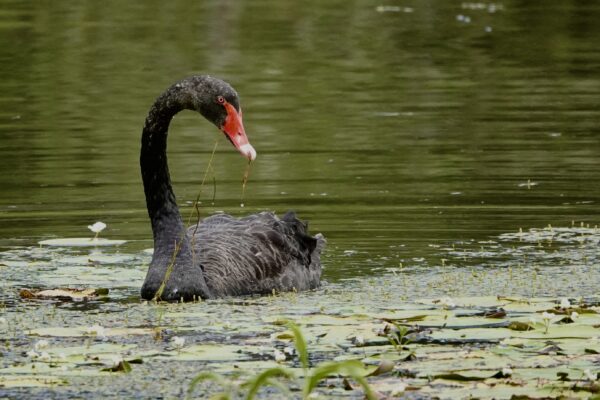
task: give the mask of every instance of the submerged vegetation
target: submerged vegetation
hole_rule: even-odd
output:
[[[98,397],[114,395],[112,387],[123,397],[155,396],[196,398],[326,398],[331,396],[380,398],[385,397],[459,397],[532,398],[587,397],[600,392],[598,360],[600,356],[600,297],[592,296],[537,297],[525,295],[541,289],[530,285],[528,293],[518,280],[529,279],[528,264],[505,271],[493,269],[466,270],[464,285],[472,287],[503,276],[513,276],[512,296],[456,297],[458,277],[448,275],[456,252],[471,261],[482,256],[480,248],[445,249],[447,263],[430,275],[411,273],[408,268],[378,277],[326,284],[315,292],[275,294],[267,297],[215,300],[182,304],[139,302],[136,288],[144,269],[122,269],[123,259],[143,264],[143,259],[116,253],[111,267],[109,254],[97,255],[96,262],[73,270],[77,275],[86,269],[112,290],[108,296],[50,300],[22,299],[4,282],[0,323],[1,348],[0,393],[15,396],[27,394],[29,398],[66,397],[84,390]],[[72,258],[82,257],[50,248],[30,249],[16,258],[17,252],[3,253],[2,268],[13,272],[13,287],[28,279],[14,268],[35,270],[41,281],[54,282],[46,264],[35,261],[43,250],[61,265],[68,276]],[[487,247],[497,246],[487,259],[505,259],[503,240],[519,254],[532,250],[526,261],[535,265],[546,256],[537,243],[529,247],[536,232],[532,231],[516,239],[503,238]],[[586,242],[580,242],[578,233],[550,253],[570,259],[576,250],[587,255],[596,246],[593,232],[586,232]],[[130,276],[131,288],[124,288],[110,279],[115,273]],[[579,272],[573,263],[570,273],[586,273],[586,266],[598,267],[592,254]],[[407,298],[412,293],[436,293],[435,299]]]
[[[375,397],[419,399],[454,398],[550,399],[599,397],[600,345],[600,230],[600,149],[598,145],[600,2],[313,1],[175,2],[3,2],[2,9],[0,152],[0,398],[49,399],[94,398],[274,398],[365,398],[367,385]],[[140,302],[139,291],[149,260],[150,233],[136,169],[140,124],[149,101],[180,72],[221,74],[241,89],[250,134],[260,152],[249,187],[240,186],[242,160],[227,147],[216,153],[214,166],[207,169],[203,213],[298,209],[332,240],[323,261],[325,282],[319,290],[254,298],[225,299],[179,304]],[[189,212],[188,226],[199,220],[197,189],[201,160],[209,159],[211,139],[198,134],[198,116],[185,113],[176,119],[168,153],[184,216]],[[96,238],[85,227],[99,219],[110,226]],[[39,300],[53,288],[78,289]],[[108,295],[89,295],[97,288],[108,288]]]
[[[15,397],[26,395],[30,398],[81,396],[81,389],[98,397],[114,396],[131,397],[153,395],[184,398],[326,398],[332,396],[433,398],[438,396],[459,397],[532,398],[589,397],[599,393],[600,327],[600,297],[596,294],[598,229],[573,225],[569,228],[544,228],[503,235],[485,243],[462,242],[438,249],[444,265],[420,270],[410,264],[378,276],[326,283],[318,291],[176,304],[139,301],[138,292],[148,254],[128,254],[120,248],[106,250],[78,248],[43,247],[16,249],[1,253],[0,267],[5,278],[0,296],[0,393]],[[45,292],[38,289],[63,286],[77,278],[108,290],[94,296],[85,291]],[[18,296],[24,287],[30,287],[31,296]],[[484,294],[495,289],[494,297]],[[340,257],[349,258],[342,250]]]
[[[8,394],[28,393],[33,398],[46,396],[49,391],[68,394],[81,385],[98,395],[106,394],[106,381],[127,397],[137,392],[194,398],[282,398],[314,398],[363,394],[371,399],[413,393],[424,399],[441,395],[452,397],[474,396],[504,398],[517,394],[526,398],[572,396],[586,397],[600,390],[598,361],[600,352],[600,298],[572,299],[485,297],[424,299],[395,304],[351,301],[361,290],[332,286],[316,293],[285,294],[261,298],[234,299],[182,304],[142,303],[54,303],[49,308],[35,300],[4,308],[0,332],[3,339],[0,375],[0,387]],[[387,277],[387,285],[399,284],[397,278]],[[169,370],[166,381],[160,380],[164,370]],[[76,311],[81,307],[88,309],[84,314]],[[96,314],[103,308],[109,313]]]
[[[314,368],[310,370],[309,359],[306,341],[299,327],[293,323],[286,323],[293,335],[295,350],[304,374],[303,382],[297,385],[302,394],[302,398],[309,398],[321,381],[331,376],[342,375],[345,379],[350,376],[361,385],[367,398],[371,400],[376,398],[366,379],[367,371],[362,363],[358,360],[350,360],[323,362]],[[188,390],[188,397],[192,397],[195,388],[201,381],[213,380],[222,385],[227,387],[227,391],[219,393],[217,397],[225,399],[231,399],[236,392],[246,392],[244,397],[249,400],[254,399],[261,387],[273,386],[289,397],[292,397],[292,393],[286,384],[278,380],[284,378],[292,382],[297,378],[294,369],[277,366],[263,371],[237,386],[231,384],[223,377],[217,374],[209,372],[202,373],[193,379]],[[294,354],[286,348],[284,353],[275,349],[275,360],[280,361],[286,360],[285,353]],[[346,389],[352,387],[349,382],[344,381]]]

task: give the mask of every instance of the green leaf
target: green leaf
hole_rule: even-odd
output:
[[[376,398],[364,376],[368,373],[367,372],[363,364],[357,360],[345,360],[347,361],[335,362],[328,362],[320,364],[317,368],[314,369],[312,375],[306,379],[303,394],[305,398],[313,391],[320,381],[332,375],[340,375],[350,377],[356,380],[363,388],[368,399],[370,400]]]
[[[124,361],[126,360],[121,360],[115,365],[111,367],[101,369],[101,371],[106,372],[120,372],[127,373],[131,372],[132,369],[129,363],[130,362]]]
[[[532,330],[533,328],[529,323],[520,321],[511,321],[507,328],[512,330],[519,331],[525,331]]]
[[[428,316],[429,315],[422,314],[420,315],[416,315],[404,317],[392,318],[382,318],[384,321],[395,324],[399,324],[409,322],[414,322],[421,321],[425,320]]]
[[[276,367],[265,370],[257,376],[242,385],[245,386],[250,386],[246,397],[247,400],[252,400],[258,391],[262,386],[276,386],[281,389],[281,385],[273,385],[272,377],[282,376],[290,379],[294,379],[294,375],[292,371],[282,367]]]
[[[489,375],[481,376],[469,375],[458,373],[452,372],[450,373],[445,373],[436,375],[432,378],[436,379],[440,379],[460,381],[482,381],[489,378],[495,376],[490,374]]]
[[[191,396],[195,388],[198,384],[202,382],[211,380],[217,382],[220,386],[225,387],[229,387],[229,382],[224,379],[221,375],[211,372],[203,372],[199,374],[191,381],[187,391],[186,399],[191,399]],[[229,395],[222,391],[220,399],[229,399]]]
[[[17,375],[13,376],[0,376],[0,388],[4,388],[19,387],[23,388],[30,387],[53,387],[59,385],[67,385],[68,383],[66,380],[56,377],[48,375],[24,376],[22,375]]]
[[[381,359],[380,363],[376,369],[367,375],[368,376],[376,376],[384,374],[393,370],[395,364],[393,361],[386,359]]]
[[[292,322],[288,322],[288,327],[292,330],[294,337],[294,341],[297,352],[302,366],[305,370],[309,368],[308,357],[307,345],[304,337],[298,326]]]
[[[282,332],[284,333],[277,334],[275,337],[280,340],[291,340],[295,339],[295,335],[292,333],[286,332]]]

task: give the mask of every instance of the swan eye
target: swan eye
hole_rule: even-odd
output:
[[[223,104],[225,103],[225,99],[221,96],[217,96],[216,101],[218,102],[216,103]]]

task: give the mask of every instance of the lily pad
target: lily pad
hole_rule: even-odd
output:
[[[38,328],[27,331],[28,336],[29,335],[55,337],[109,337],[116,336],[139,335],[156,335],[156,329],[148,328],[105,328],[93,326],[91,327],[58,327]]]
[[[101,369],[101,371],[106,372],[119,372],[128,373],[132,370],[131,366],[129,362],[124,360],[121,360],[114,365],[113,366]]]
[[[190,361],[195,360],[218,361],[248,360],[252,358],[249,354],[257,353],[261,350],[255,347],[239,345],[204,344],[203,344],[181,348],[181,350],[165,352],[155,356],[156,359],[172,359]]]
[[[50,239],[37,242],[42,246],[61,247],[90,247],[113,246],[118,246],[127,242],[124,240],[115,240],[100,238],[61,238],[57,239]]]
[[[20,297],[24,299],[55,299],[63,301],[85,301],[102,296],[108,295],[109,290],[105,288],[92,289],[62,288],[40,290],[23,288],[19,292]]]
[[[15,376],[0,376],[0,388],[3,387],[7,388],[14,387],[51,387],[61,385],[66,385],[68,382],[65,380],[57,377],[51,376],[42,376],[38,375],[34,376],[28,375],[17,375]]]

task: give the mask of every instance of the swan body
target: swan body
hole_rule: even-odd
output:
[[[201,299],[252,294],[264,294],[276,291],[305,290],[318,287],[321,273],[320,253],[326,243],[322,235],[310,236],[306,224],[298,219],[292,211],[279,218],[269,211],[238,219],[225,214],[219,214],[203,219],[198,224],[186,229],[179,213],[171,185],[166,154],[168,128],[172,117],[184,108],[197,111],[219,128],[244,157],[254,161],[256,152],[249,142],[243,126],[238,96],[234,89],[222,80],[203,75],[190,77],[173,85],[160,95],[150,110],[143,129],[140,162],[147,207],[153,230],[154,252],[141,292],[142,298],[172,301]]]

